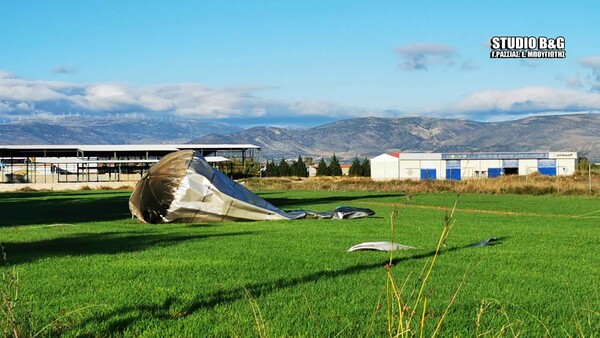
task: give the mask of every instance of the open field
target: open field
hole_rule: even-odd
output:
[[[418,248],[394,253],[391,272],[398,286],[404,284],[402,299],[411,299],[411,292],[420,286],[419,277],[426,263],[433,257],[448,212],[457,198],[451,193],[405,195],[393,192],[263,191],[258,194],[284,209],[304,208],[322,212],[343,205],[372,208],[378,214],[365,220],[310,220],[205,224],[146,225],[130,218],[127,203],[130,191],[22,192],[0,194],[0,237],[8,264],[3,267],[2,291],[18,289],[19,297],[13,312],[20,330],[31,335],[56,319],[40,336],[341,336],[388,336],[389,318],[386,265],[391,255],[383,252],[345,252],[349,247],[360,242],[391,240],[391,212],[398,207],[394,241]],[[597,336],[600,331],[600,274],[598,252],[600,245],[600,205],[598,198],[579,196],[476,195],[464,194],[459,197],[452,228],[423,293],[428,301],[424,318],[426,336],[430,336],[456,290],[461,286],[440,330],[442,336],[504,335],[509,336]],[[496,236],[494,245],[470,247],[472,243]],[[19,282],[9,286],[7,278],[17,272]],[[421,305],[416,306],[418,322],[422,313]],[[6,299],[0,306],[6,311]]]

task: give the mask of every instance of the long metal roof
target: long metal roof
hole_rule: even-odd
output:
[[[171,152],[179,150],[190,149],[201,151],[204,154],[211,154],[217,151],[233,151],[260,150],[260,147],[252,144],[119,144],[115,145],[0,145],[0,157],[63,157],[96,156],[101,157],[117,155],[122,156],[163,156]]]

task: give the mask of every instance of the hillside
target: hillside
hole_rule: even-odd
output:
[[[242,128],[230,124],[209,122],[199,120],[163,119],[133,118],[64,116],[66,117],[18,120],[14,122],[0,125],[0,143],[5,144],[141,144],[164,143],[184,143],[195,137],[212,133],[226,134],[243,130]]]
[[[316,157],[336,155],[344,159],[348,159],[357,156],[374,156],[391,150],[432,152],[485,151],[578,151],[583,155],[600,161],[600,114],[579,114],[572,115],[538,116],[513,121],[499,122],[479,122],[464,120],[417,117],[395,118],[376,118],[372,117],[344,120],[312,128],[302,129],[292,129],[268,127],[257,127],[226,135],[208,135],[194,139],[191,143],[251,143],[261,146],[264,157],[281,157],[292,158],[299,155]]]
[[[329,157],[335,152],[340,159],[348,160],[355,156],[374,156],[389,151],[453,152],[464,151],[575,151],[596,161],[600,161],[600,114],[578,114],[572,115],[538,116],[513,121],[499,122],[479,122],[464,120],[422,117],[382,118],[369,117],[343,120],[311,128],[299,129],[262,126],[245,130],[233,124],[208,122],[200,120],[132,118],[68,116],[49,119],[26,119],[0,125],[0,144],[104,144],[197,143],[251,143],[262,147],[262,153],[265,158],[294,158],[298,156]]]

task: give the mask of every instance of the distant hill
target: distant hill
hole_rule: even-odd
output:
[[[343,120],[313,128],[301,129],[292,129],[269,127],[257,127],[226,135],[207,135],[194,139],[190,143],[251,143],[261,146],[263,156],[267,158],[293,158],[299,155],[316,157],[331,156],[334,151],[341,159],[349,159],[355,156],[373,156],[389,151],[437,152],[522,151],[575,151],[596,161],[600,161],[600,114],[539,116],[504,122],[478,122],[465,120],[418,117],[394,118],[378,118],[372,117]]]
[[[226,134],[244,130],[234,125],[223,123],[206,122],[201,120],[165,119],[134,118],[65,116],[53,118],[26,119],[0,125],[0,144],[141,144],[164,143],[184,143],[195,137],[212,133]]]
[[[576,151],[600,163],[600,114],[578,114],[571,115],[539,116],[504,122],[478,122],[466,120],[430,118],[426,117],[380,118],[369,117],[343,120],[311,128],[299,129],[261,126],[245,130],[232,124],[209,122],[191,119],[166,119],[67,116],[53,118],[26,119],[0,125],[0,144],[107,144],[194,143],[251,143],[262,147],[262,153],[265,158],[295,158],[299,155],[317,158],[330,156],[335,152],[340,159],[348,160],[355,156],[374,156],[389,151],[445,152],[462,151]]]

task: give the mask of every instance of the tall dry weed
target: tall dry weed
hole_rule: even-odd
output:
[[[497,194],[558,195],[583,195],[600,196],[600,174],[592,175],[591,188],[590,192],[590,184],[587,173],[577,173],[571,176],[561,176],[553,177],[536,174],[531,174],[527,176],[503,176],[495,178],[464,179],[460,181],[446,180],[402,180],[374,181],[370,178],[358,177],[315,177],[298,179],[286,178],[256,178],[248,179],[246,183],[251,190],[287,190],[332,191],[390,192],[400,192],[408,194],[444,192],[454,192],[460,190],[466,193]]]

